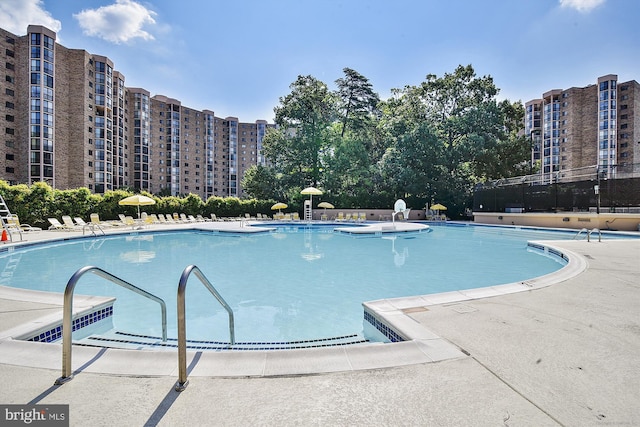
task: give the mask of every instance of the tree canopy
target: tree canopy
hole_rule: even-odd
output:
[[[324,189],[323,199],[345,208],[389,208],[397,198],[403,197],[411,207],[417,208],[434,203],[443,203],[449,207],[448,214],[455,217],[471,205],[473,187],[479,181],[518,175],[529,168],[530,148],[526,139],[520,135],[525,110],[521,102],[499,101],[495,98],[499,91],[490,76],[477,77],[471,65],[461,66],[441,77],[430,74],[418,85],[392,90],[389,99],[381,100],[366,77],[349,68],[343,68],[344,75],[335,81],[336,89],[332,91],[326,84],[312,76],[300,76],[290,85],[291,93],[280,98],[280,105],[274,109],[277,127],[268,131],[262,143],[267,165],[254,167],[245,174],[243,186],[250,196],[263,199],[291,200],[299,199],[299,189],[312,185]]]

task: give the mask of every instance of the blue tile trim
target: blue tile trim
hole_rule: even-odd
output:
[[[74,319],[72,323],[72,331],[75,331],[112,316],[113,314],[113,307],[111,304],[110,306],[102,308]],[[38,342],[52,342],[62,338],[62,324],[54,325],[51,329],[42,332],[30,338],[26,339],[27,341]]]
[[[381,321],[371,313],[366,310],[364,312],[364,319],[373,326],[392,342],[401,342],[406,340],[400,334],[385,323]]]

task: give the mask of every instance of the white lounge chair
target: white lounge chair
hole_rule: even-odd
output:
[[[62,218],[64,226],[68,229],[73,230],[81,230],[83,226],[80,226],[74,222],[70,215],[63,215]]]
[[[52,225],[48,228],[49,230],[58,231],[70,231],[74,229],[69,227],[61,223],[60,222],[57,218],[48,218],[48,222]]]

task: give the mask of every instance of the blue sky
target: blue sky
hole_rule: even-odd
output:
[[[491,75],[500,91],[498,98],[525,101],[539,97],[544,91],[593,84],[600,75],[618,74],[620,81],[640,80],[639,30],[640,0],[401,0],[394,2],[375,0],[181,0],[0,0],[0,27],[19,35],[25,34],[28,23],[44,25],[58,32],[58,42],[69,48],[77,48],[112,59],[117,70],[125,74],[127,86],[146,88],[152,95],[161,94],[178,99],[191,108],[213,110],[218,117],[235,116],[245,123],[261,119],[273,121],[273,108],[290,92],[289,85],[300,75],[312,75],[335,89],[334,81],[343,76],[342,68],[349,67],[364,75],[383,98],[388,96],[391,89],[420,84],[430,72],[439,76],[452,71],[460,64],[472,64],[478,76]]]

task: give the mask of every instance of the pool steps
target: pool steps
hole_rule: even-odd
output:
[[[368,340],[357,334],[343,336],[317,339],[282,342],[236,342],[233,346],[227,342],[210,340],[187,340],[187,349],[191,350],[226,351],[269,350],[283,350],[340,346],[366,344]],[[178,346],[178,339],[169,337],[164,343],[161,337],[117,331],[109,334],[99,335],[92,335],[78,341],[74,341],[74,345],[143,350],[175,350]]]

